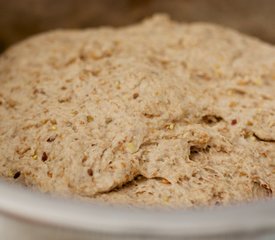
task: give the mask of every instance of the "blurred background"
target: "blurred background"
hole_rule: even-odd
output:
[[[104,25],[121,26],[136,22],[157,12],[161,12],[168,13],[173,19],[186,22],[199,21],[213,22],[234,28],[246,33],[256,36],[271,43],[275,43],[275,0],[0,0],[0,51],[2,51],[10,45],[31,35],[52,29],[61,28],[86,28]]]

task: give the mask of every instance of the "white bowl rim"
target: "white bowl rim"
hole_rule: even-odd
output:
[[[275,199],[271,200],[259,201],[251,203],[224,207],[216,207],[209,209],[190,209],[192,210],[156,208],[148,209],[134,207],[118,206],[113,206],[96,203],[89,203],[72,199],[57,198],[46,194],[38,193],[16,185],[0,181],[0,212],[10,217],[21,220],[33,223],[38,223],[45,226],[58,227],[72,230],[108,234],[131,235],[166,236],[174,237],[187,236],[207,236],[233,234],[248,233],[262,231],[275,232]]]

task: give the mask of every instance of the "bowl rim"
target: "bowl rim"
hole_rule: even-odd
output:
[[[244,204],[225,206],[219,206],[211,208],[185,209],[150,208],[130,207],[119,205],[112,206],[101,203],[94,203],[82,201],[74,199],[67,199],[36,192],[14,184],[0,181],[0,212],[8,217],[33,224],[39,224],[43,226],[56,227],[78,231],[82,231],[106,234],[161,236],[179,237],[186,236],[207,236],[235,234],[246,234],[265,231],[266,232],[275,232],[275,199],[258,201]]]

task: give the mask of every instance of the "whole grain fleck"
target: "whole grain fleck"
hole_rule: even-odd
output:
[[[138,93],[134,93],[133,95],[133,99],[137,99],[139,96],[139,94]]]
[[[87,172],[89,176],[93,176],[93,171],[90,167],[87,171]]]
[[[21,173],[22,172],[18,171],[14,174],[13,178],[16,179],[20,177]]]
[[[231,122],[231,125],[236,125],[237,124],[237,120],[235,119],[234,118]]]
[[[47,161],[48,160],[48,156],[46,152],[43,152],[41,159],[43,162]]]

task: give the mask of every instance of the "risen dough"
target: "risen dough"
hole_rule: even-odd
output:
[[[204,23],[186,24],[175,23],[164,16],[156,16],[137,25],[119,29],[107,28],[73,31],[61,30],[40,35],[25,41],[9,49],[0,59],[0,172],[2,176],[12,178],[45,192],[68,194],[114,202],[136,204],[156,204],[187,207],[201,205],[221,204],[274,196],[275,187],[275,48],[260,41],[225,28]]]

